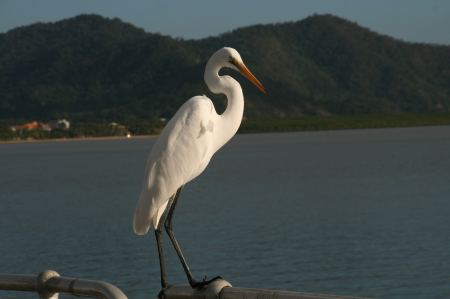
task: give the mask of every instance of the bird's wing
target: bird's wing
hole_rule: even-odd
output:
[[[217,114],[210,99],[205,96],[196,96],[185,102],[164,129],[153,147],[148,160],[143,188],[135,211],[134,228],[136,233],[146,233],[151,225],[156,226],[163,211],[157,212],[166,206],[167,202],[177,189],[197,176],[205,169],[213,153],[214,145],[214,126]]]

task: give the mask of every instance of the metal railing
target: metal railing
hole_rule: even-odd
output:
[[[59,293],[65,293],[83,297],[88,297],[108,299],[127,299],[127,297],[120,289],[113,285],[105,282],[92,280],[62,277],[57,272],[50,270],[46,270],[37,275],[24,275],[0,274],[0,290],[17,291],[37,292],[42,299],[57,299]],[[296,292],[274,290],[231,287],[230,283],[220,278],[201,289],[194,289],[187,285],[178,285],[172,286],[160,292],[158,297],[161,299],[350,299],[363,298],[357,297]]]
[[[224,280],[216,280],[200,290],[191,288],[190,286],[172,286],[167,289],[162,291],[159,296],[162,299],[364,299],[361,297],[357,297],[309,293],[261,289],[231,287],[231,284]]]
[[[62,277],[56,272],[51,270],[46,270],[37,275],[28,275],[0,274],[0,290],[14,291],[37,292],[42,299],[58,299],[58,293],[65,293],[83,297],[88,297],[108,299],[127,299],[127,297],[120,289],[113,285],[105,282],[92,280]]]

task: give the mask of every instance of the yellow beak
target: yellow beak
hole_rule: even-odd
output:
[[[266,94],[266,92],[264,87],[262,84],[253,74],[244,64],[236,61],[232,61],[232,62],[246,78],[256,86],[259,90],[265,94]]]

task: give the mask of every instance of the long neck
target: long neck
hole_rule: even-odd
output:
[[[241,86],[238,82],[229,76],[219,76],[219,72],[222,67],[220,63],[215,62],[214,60],[210,60],[207,64],[205,71],[204,79],[208,87],[212,92],[217,94],[222,93],[227,97],[227,106],[225,111],[220,115],[218,117],[217,125],[215,129],[217,138],[216,143],[217,149],[221,147],[231,138],[235,135],[241,123],[244,109],[244,100]]]

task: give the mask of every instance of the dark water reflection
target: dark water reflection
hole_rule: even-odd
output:
[[[450,298],[450,127],[419,128],[249,135],[238,136],[215,156],[204,174],[185,188],[175,218],[175,230],[193,271],[198,276],[220,274],[235,286],[272,288],[348,295],[393,298]],[[146,298],[157,295],[159,278],[157,255],[153,235],[138,237],[132,234],[131,217],[140,188],[146,157],[154,139],[147,138],[113,141],[90,141],[14,144],[0,144],[0,272],[21,273],[35,273],[47,268],[55,269],[63,275],[105,280],[118,285],[131,298]],[[174,253],[170,250],[168,260],[170,282],[184,283],[185,279]],[[32,295],[0,292],[0,298],[36,298]]]

